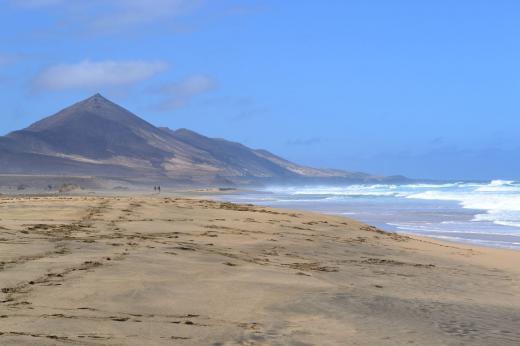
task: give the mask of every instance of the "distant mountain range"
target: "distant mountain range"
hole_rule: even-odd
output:
[[[22,130],[12,132],[0,138],[0,174],[55,175],[89,175],[103,177],[113,177],[147,181],[153,180],[187,184],[255,184],[269,182],[287,183],[306,182],[352,182],[403,181],[405,177],[378,177],[363,173],[355,173],[338,170],[318,169],[295,164],[264,150],[255,150],[238,143],[216,138],[209,138],[186,129],[172,130],[168,128],[156,127],[100,95],[96,94],[57,113],[41,120]]]

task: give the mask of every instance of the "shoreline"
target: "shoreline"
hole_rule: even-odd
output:
[[[520,233],[488,233],[484,231],[479,232],[467,231],[463,229],[459,231],[451,229],[443,230],[435,230],[439,235],[432,234],[430,237],[427,229],[414,231],[402,227],[398,225],[388,224],[386,221],[372,222],[368,220],[361,220],[357,219],[361,222],[374,225],[390,232],[396,232],[400,234],[409,234],[421,237],[426,237],[437,240],[451,242],[457,244],[464,244],[489,248],[503,249],[515,251],[520,251]],[[296,203],[290,204],[288,205],[282,205],[281,208],[296,209],[320,213],[327,215],[333,215],[357,218],[356,215],[345,214],[341,212],[328,211],[324,209],[308,207],[310,205],[302,205],[302,209]],[[461,215],[469,213],[475,216],[480,215],[486,211],[482,209],[471,209],[460,207],[458,201],[453,201],[439,200],[438,202],[446,204],[454,204],[459,206],[460,210]],[[218,192],[202,194],[203,197],[219,200],[225,200],[237,203],[244,203],[243,200],[230,198],[222,199],[214,198],[226,193]],[[246,192],[238,190],[233,194],[228,194],[227,197],[234,195],[241,196],[248,196],[252,193],[257,194],[266,194],[263,192],[253,190]],[[513,226],[507,226],[495,224],[497,230]],[[474,235],[481,235],[481,238],[475,238]],[[316,201],[317,206],[321,205],[319,201]],[[277,208],[280,206],[274,205],[270,207]],[[471,220],[463,220],[469,224]],[[253,197],[251,203],[255,203]],[[424,202],[424,200],[418,200],[418,202]],[[514,231],[519,229],[513,227]],[[396,223],[396,220],[391,221]]]
[[[429,243],[436,246],[441,246],[449,248],[458,249],[477,252],[477,253],[486,257],[486,259],[478,262],[481,264],[487,265],[491,267],[504,267],[520,273],[520,269],[515,261],[511,261],[512,258],[520,260],[520,251],[513,249],[491,247],[479,245],[475,245],[459,242],[446,241],[435,238],[423,236],[419,236],[415,234],[405,234],[408,236],[418,241]],[[398,234],[404,234],[403,232]],[[474,262],[474,259],[470,260]]]
[[[125,191],[97,190],[90,190],[59,194],[54,192],[44,193],[0,193],[0,197],[15,198],[36,197],[34,198],[71,197],[81,197],[85,196],[92,197],[113,197],[117,198],[134,197],[183,197],[195,199],[204,199],[219,202],[224,202],[228,201],[215,198],[220,195],[229,195],[230,191],[237,195],[242,195],[246,192],[258,192],[257,190],[231,189],[202,188],[197,190],[186,189],[171,191],[165,191],[160,193],[129,190]],[[520,252],[520,248],[512,248],[504,246],[495,246],[461,240],[461,241],[447,239],[443,239],[439,237],[417,234],[405,230],[393,229],[387,229],[383,227],[384,231],[390,233],[396,233],[419,239],[425,239],[442,244],[463,245],[476,248],[502,250],[515,252]],[[313,213],[326,216],[342,217],[346,219],[355,220],[356,222],[370,224],[347,215],[293,208],[275,207],[253,204],[258,207],[264,207],[276,209],[297,211],[307,213]],[[237,201],[232,201],[229,203],[240,204],[247,204]]]
[[[220,202],[226,201],[214,197],[222,195],[229,195],[230,192],[237,195],[243,195],[247,192],[260,192],[257,190],[247,190],[235,188],[203,188],[195,190],[189,189],[185,189],[170,191],[165,191],[161,193],[144,192],[143,190],[112,191],[110,190],[90,190],[59,194],[54,192],[16,193],[0,193],[0,198],[5,197],[17,198],[32,197],[40,198],[50,197],[77,197],[88,196],[92,197],[96,196],[101,197],[120,197],[122,198],[131,196],[140,197],[183,197],[197,199],[205,199]],[[447,239],[443,239],[439,237],[417,234],[405,230],[393,229],[387,229],[383,227],[384,232],[396,233],[420,239],[428,239],[435,242],[458,245],[464,245],[477,248],[502,250],[516,252],[520,252],[520,248],[514,248],[503,246],[495,246],[461,240],[461,241]],[[350,216],[341,214],[291,208],[276,207],[259,205],[255,206],[277,209],[290,210],[329,216],[341,217],[370,225],[370,224]],[[240,204],[245,204],[238,201],[231,201],[231,203]]]
[[[467,247],[501,250],[516,253],[520,252],[520,248],[511,247],[495,245],[496,246],[479,243],[473,243],[470,241],[459,240],[461,241],[447,239],[443,239],[439,237],[422,235],[414,233],[410,233],[405,231],[398,231],[395,233],[401,234],[420,239],[428,239],[434,242],[439,242],[437,243],[444,244],[464,245]],[[387,232],[392,232],[391,230]]]

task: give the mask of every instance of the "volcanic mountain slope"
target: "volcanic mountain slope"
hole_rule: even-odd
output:
[[[0,173],[21,174],[83,174],[109,177],[150,178],[197,183],[204,183],[220,181],[251,182],[258,180],[284,181],[333,178],[360,181],[370,181],[382,179],[361,173],[351,173],[334,170],[322,170],[297,165],[263,150],[254,150],[238,143],[206,137],[186,129],[173,130],[156,127],[100,95],[96,94],[59,112],[54,115],[41,120],[22,130],[16,131],[0,138]]]

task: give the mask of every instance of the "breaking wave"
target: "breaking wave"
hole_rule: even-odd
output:
[[[487,183],[473,183],[461,182],[441,184],[415,184],[395,185],[383,184],[336,186],[307,186],[271,187],[267,189],[271,192],[288,196],[294,201],[300,200],[311,201],[318,201],[318,200],[339,202],[344,199],[360,198],[401,198],[425,200],[453,201],[458,203],[462,208],[480,211],[474,217],[472,221],[476,222],[487,221],[499,225],[514,227],[520,227],[520,183],[508,180],[494,180]]]

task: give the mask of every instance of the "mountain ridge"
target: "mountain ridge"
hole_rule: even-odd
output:
[[[218,182],[240,183],[305,181],[334,179],[355,182],[370,182],[396,179],[401,178],[377,177],[364,173],[354,173],[338,170],[312,168],[296,164],[263,149],[252,149],[240,143],[218,138],[210,138],[185,128],[174,130],[164,127],[157,127],[124,108],[105,98],[98,93],[40,120],[21,130],[14,131],[0,138],[0,170],[0,174],[26,173],[37,174],[87,174],[108,177],[120,177],[158,179],[199,184]]]

